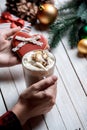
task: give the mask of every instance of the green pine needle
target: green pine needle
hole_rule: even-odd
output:
[[[49,40],[50,46],[50,48],[55,48],[59,42],[60,40],[60,33],[59,35],[57,29],[55,32],[55,36],[54,36],[50,34]]]
[[[77,22],[73,24],[70,29],[69,36],[69,44],[71,48],[76,47],[78,42],[78,33],[79,27],[77,26]]]
[[[56,22],[52,25],[50,26],[49,37],[49,41],[51,48],[56,47],[56,44],[57,46],[60,40],[60,36],[61,38],[65,33],[67,30],[68,29],[69,29],[73,22],[74,24],[76,21],[76,17],[74,16],[69,18],[64,18],[63,16],[63,19]],[[61,21],[61,22],[60,23],[60,21]]]
[[[58,10],[58,16],[55,22],[51,25],[49,31],[50,29],[49,34],[49,43],[51,47],[52,48],[53,48],[57,46],[60,40],[60,36],[61,38],[66,34],[64,33],[68,30],[70,30],[69,37],[69,43],[71,47],[73,47],[77,45],[78,37],[79,26],[80,26],[82,22],[83,25],[84,20],[87,24],[87,6],[86,1],[82,0],[75,0],[77,1],[72,1],[67,3],[62,7]]]
[[[87,5],[84,1],[79,7],[77,13],[77,15],[81,20],[86,22],[87,24]]]
[[[59,12],[62,12],[68,9],[72,10],[73,9],[77,9],[78,6],[79,8],[80,2],[77,1],[79,0],[75,0],[75,1],[66,2],[68,3],[59,8]]]
[[[81,16],[81,20],[87,23],[87,9],[86,9]]]
[[[85,12],[86,9],[87,11],[87,6],[84,1],[79,7],[77,11],[77,16],[80,17],[82,17],[80,16],[84,13],[82,12]]]

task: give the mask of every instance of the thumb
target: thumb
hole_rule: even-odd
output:
[[[16,27],[18,28],[14,28],[10,29],[4,33],[5,39],[6,39],[11,36],[15,34],[15,33],[21,29],[20,27]]]

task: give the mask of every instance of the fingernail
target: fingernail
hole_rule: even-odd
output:
[[[54,81],[57,81],[58,77],[54,75],[52,77]]]

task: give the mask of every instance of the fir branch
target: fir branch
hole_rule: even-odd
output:
[[[73,24],[70,29],[69,36],[69,44],[72,49],[74,47],[77,46],[78,38],[78,33],[79,27],[77,26],[77,22]]]
[[[77,16],[80,17],[81,17],[81,16],[83,13],[83,11],[84,13],[87,8],[87,6],[85,2],[83,2],[79,7],[77,11]]]
[[[55,31],[55,35],[50,34],[49,39],[50,48],[55,48],[58,44],[60,40],[60,35],[56,29]]]
[[[63,25],[66,24],[70,22],[72,23],[73,21],[77,19],[77,16],[73,14],[72,15],[71,14],[66,16],[58,17],[57,20],[55,21],[55,23],[50,26],[51,29],[54,28],[54,27],[58,29],[59,24],[60,25],[63,24]],[[71,21],[72,21],[72,22]]]
[[[63,23],[62,23],[61,27],[60,25],[56,28],[57,25],[56,25],[52,28],[51,29],[49,32],[49,43],[51,48],[57,47],[55,46],[58,45],[58,44],[60,40],[60,36],[61,38],[70,27],[72,24],[73,22],[73,25],[76,21],[76,19],[72,20],[74,21],[69,20],[71,21],[67,21]]]
[[[68,3],[59,8],[59,12],[62,12],[68,9],[74,9],[78,7],[79,7],[79,6],[81,2],[79,1],[78,3],[78,0],[73,1],[67,2]]]
[[[58,18],[60,19],[58,20],[53,24],[50,26],[49,35],[49,43],[51,48],[54,47],[56,47],[56,44],[57,46],[60,40],[60,36],[61,38],[65,33],[70,27],[70,26],[76,22],[77,21],[77,17],[74,15],[72,16],[68,16],[67,18],[65,17],[60,18],[62,19]]]
[[[79,25],[83,23],[83,21],[87,22],[87,0],[83,1],[85,0],[75,0],[77,1],[73,1],[69,2],[62,7],[58,10],[58,16],[55,22],[50,26],[49,37],[49,43],[51,47],[52,49],[52,47],[56,47],[56,44],[57,46],[59,42],[61,37],[63,37],[64,34],[65,36],[66,31],[69,30],[70,30],[69,37],[69,43],[71,47],[73,47],[77,45],[78,37]]]
[[[83,13],[80,18],[82,18],[80,19],[86,23],[87,23],[87,8]]]

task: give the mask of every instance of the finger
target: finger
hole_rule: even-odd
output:
[[[0,66],[3,67],[8,67],[16,65],[21,63],[15,56],[11,57],[8,57],[7,55],[4,55],[6,59],[5,61],[1,56],[0,61]]]
[[[16,28],[10,29],[4,33],[4,35],[6,39],[11,36],[15,34],[15,33],[21,29],[22,28],[18,27]]]
[[[28,87],[27,90],[25,90],[21,95],[22,95],[22,97],[24,97],[27,98],[32,96],[32,93],[34,96],[37,96],[38,98],[43,98],[47,96],[45,95],[46,93],[44,93],[45,91],[42,91],[45,90],[46,88],[51,87],[52,85],[54,85],[57,80],[57,77],[56,76],[50,76],[50,77],[48,77],[47,79],[44,79],[32,85],[33,85]],[[29,94],[30,91],[30,94]],[[41,91],[39,92],[39,91]],[[40,92],[41,92],[41,93]]]
[[[38,91],[40,92],[36,93],[36,97],[40,98],[41,99],[45,98],[48,99],[54,99],[55,100],[57,92],[57,82],[55,82],[55,83],[46,89],[42,91]]]
[[[35,89],[39,91],[41,91],[49,87],[54,84],[57,80],[57,77],[55,76],[51,76],[38,82],[31,86],[34,86]]]
[[[56,98],[57,90],[57,82],[55,82],[52,86],[47,88],[45,91],[46,95],[50,98],[54,98],[55,99]]]
[[[21,63],[18,58],[14,56],[14,57],[11,58],[8,64],[8,66],[11,66],[16,65]]]

